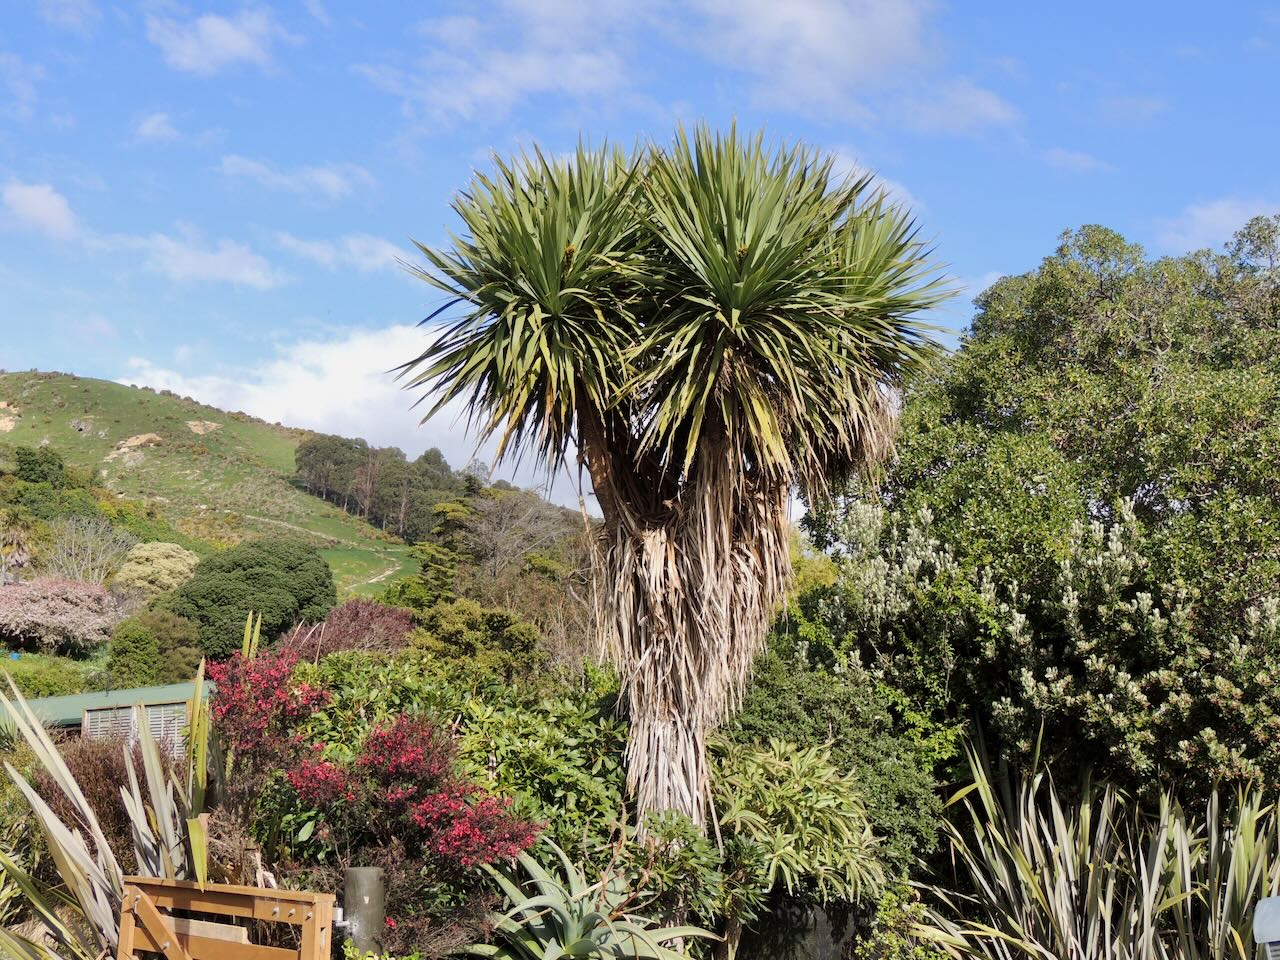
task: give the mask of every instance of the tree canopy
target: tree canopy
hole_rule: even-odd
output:
[[[1006,757],[1028,759],[1039,745],[1071,766],[1099,765],[1121,783],[1143,789],[1157,769],[1205,788],[1216,776],[1280,782],[1280,706],[1268,668],[1280,637],[1280,369],[1275,218],[1249,223],[1224,255],[1205,252],[1154,261],[1111,230],[1089,226],[1065,235],[1057,251],[1029,274],[1002,279],[977,299],[978,311],[960,349],[934,373],[914,378],[906,394],[897,460],[877,493],[857,492],[842,511],[812,514],[808,524],[843,559],[839,585],[808,600],[829,627],[827,656],[857,656],[881,669],[942,717],[977,721]]]

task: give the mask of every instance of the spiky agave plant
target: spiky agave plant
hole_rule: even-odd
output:
[[[618,877],[605,876],[595,882],[590,882],[557,845],[545,840],[560,865],[554,874],[543,868],[533,856],[521,854],[514,865],[501,869],[485,866],[511,904],[507,911],[492,917],[497,943],[475,945],[466,949],[469,954],[506,960],[625,960],[682,960],[687,954],[668,945],[690,938],[715,939],[708,931],[692,926],[662,927],[630,910],[636,896]]]
[[[691,138],[681,131],[668,149],[578,151],[570,160],[525,155],[477,178],[453,203],[466,228],[447,251],[418,246],[428,263],[416,273],[451,296],[431,318],[461,311],[421,355],[403,365],[411,386],[435,391],[433,413],[459,401],[467,406],[480,439],[496,438],[498,456],[529,454],[553,469],[574,452],[588,473],[603,518],[598,555],[600,621],[621,672],[631,721],[627,776],[640,813],[675,809],[704,824],[707,814],[706,736],[737,701],[789,579],[788,502],[794,490],[819,497],[835,482],[878,461],[890,449],[895,407],[891,389],[932,350],[926,329],[915,318],[946,296],[908,213],[886,202],[865,176],[844,180],[834,175],[832,159],[802,147],[770,148],[761,139],[699,129]]]

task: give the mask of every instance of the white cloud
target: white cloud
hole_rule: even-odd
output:
[[[93,0],[39,0],[38,9],[41,18],[53,26],[83,34],[89,33],[102,16]]]
[[[78,222],[66,198],[49,184],[26,184],[11,180],[4,188],[2,196],[4,206],[11,220],[21,227],[33,230],[54,239],[65,240],[74,238],[79,232]]]
[[[32,116],[37,98],[37,84],[44,78],[44,70],[40,65],[27,62],[17,55],[0,51],[0,83],[7,93],[9,102],[0,112],[24,121]]]
[[[280,170],[262,162],[234,154],[223,157],[219,169],[227,177],[250,179],[270,188],[301,194],[318,194],[332,201],[347,196],[358,186],[367,186],[377,182],[368,171],[356,164],[333,164],[301,167],[293,170]]]
[[[277,270],[263,257],[244,244],[225,239],[208,244],[194,231],[187,229],[173,235],[156,232],[145,237],[127,238],[125,243],[145,250],[147,267],[176,281],[214,281],[266,290],[277,287],[287,282],[288,278]]]
[[[628,17],[633,28],[639,11],[622,0],[503,0],[486,22],[466,15],[427,20],[419,28],[426,41],[424,54],[412,64],[361,64],[353,70],[379,88],[402,98],[410,114],[422,112],[434,118],[467,120],[505,113],[530,98],[542,95],[606,98],[626,90],[626,59],[618,48]]]
[[[1079,173],[1103,170],[1109,168],[1106,163],[1086,152],[1066,149],[1061,147],[1053,147],[1044,151],[1043,158],[1047,164],[1058,169]]]
[[[1157,225],[1157,243],[1167,251],[1178,253],[1207,248],[1220,250],[1225,243],[1254,216],[1272,214],[1280,210],[1280,203],[1260,199],[1223,198],[1190,205],[1177,217],[1159,221]]]
[[[967,78],[960,77],[938,83],[921,95],[915,96],[906,102],[906,122],[921,131],[955,134],[973,134],[991,127],[1011,125],[1018,120],[1018,113],[1010,104],[994,92],[977,85]]]
[[[178,140],[181,136],[167,113],[161,112],[155,112],[142,117],[138,121],[135,127],[135,135],[138,140],[149,142],[172,141]]]
[[[150,15],[146,19],[148,39],[160,49],[166,63],[176,69],[197,74],[212,75],[225,67],[244,62],[264,69],[272,64],[272,43],[277,39],[291,39],[277,24],[270,12],[264,9],[247,9],[232,17],[207,14],[186,22]]]
[[[928,48],[924,33],[925,19],[933,4],[925,0],[697,0],[692,7],[706,19],[694,42],[699,51],[729,67],[745,70],[757,76],[756,97],[767,104],[856,115],[868,113],[862,98],[870,89],[887,85],[905,70],[926,61]]]
[[[325,26],[331,25],[331,19],[325,6],[322,0],[303,0],[303,4],[308,13],[318,22]]]
[[[452,405],[420,427],[419,421],[429,408],[427,403],[411,409],[419,394],[404,390],[388,371],[423,352],[431,343],[432,329],[408,325],[399,325],[381,329],[356,329],[333,339],[303,340],[278,346],[274,356],[260,363],[216,374],[187,375],[140,357],[129,360],[129,372],[119,382],[143,384],[189,396],[226,410],[241,410],[267,420],[345,436],[362,437],[379,446],[400,446],[411,458],[430,447],[439,447],[453,466],[463,466],[475,452],[475,442],[467,433],[460,405]],[[519,472],[504,468],[497,474],[530,486],[540,479],[528,469]],[[564,482],[555,491],[560,502],[576,502]]]
[[[281,231],[276,237],[280,246],[297,256],[330,269],[341,267],[351,267],[363,273],[385,270],[400,270],[398,260],[407,256],[409,251],[379,237],[364,233],[353,233],[342,236],[333,241],[305,240]]]
[[[146,235],[122,234],[88,238],[90,248],[109,252],[132,251],[143,255],[143,267],[179,283],[202,281],[226,283],[263,290],[272,289],[289,282],[290,278],[276,268],[264,257],[245,244],[226,239],[208,243],[193,226],[180,223],[174,233],[154,232]]]

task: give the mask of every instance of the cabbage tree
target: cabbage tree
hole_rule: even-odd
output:
[[[431,390],[430,414],[460,401],[480,439],[495,439],[498,458],[528,455],[552,470],[574,458],[587,471],[602,518],[598,556],[602,625],[622,676],[631,725],[627,778],[639,811],[675,810],[707,822],[706,735],[736,704],[789,577],[788,514],[793,492],[812,498],[880,461],[891,450],[895,412],[894,386],[926,359],[933,346],[918,316],[946,295],[909,213],[888,201],[867,176],[838,177],[831,158],[801,146],[768,147],[762,139],[700,130],[663,148],[579,150],[570,158],[552,158],[536,150],[477,175],[452,203],[465,228],[445,249],[418,246],[427,262],[414,272],[449,296],[425,324],[448,318],[425,351],[402,366],[411,386]]]

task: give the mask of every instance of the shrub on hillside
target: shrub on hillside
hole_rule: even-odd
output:
[[[409,634],[416,628],[412,611],[366,599],[354,598],[333,609],[321,623],[312,625],[298,624],[283,637],[276,646],[296,650],[301,658],[316,661],[338,651],[373,651],[392,652],[406,646]]]
[[[192,578],[170,596],[159,599],[159,606],[195,622],[199,626],[201,648],[210,659],[227,658],[240,644],[244,622],[251,611],[261,616],[263,641],[273,641],[297,622],[312,623],[322,620],[337,600],[331,569],[316,549],[298,541],[269,539],[247,542],[199,561]]]
[[[129,552],[123,564],[116,574],[114,583],[122,589],[135,590],[149,599],[176,589],[192,577],[200,559],[196,554],[176,544],[162,542],[138,543]]]
[[[48,447],[35,448],[20,446],[14,450],[15,469],[14,473],[17,478],[26,482],[48,484],[56,488],[64,486],[67,478],[65,465],[60,455]]]
[[[117,626],[112,638],[106,672],[112,686],[118,688],[182,682],[191,679],[198,668],[202,655],[199,645],[199,632],[195,623],[166,610],[148,610],[126,619]]]
[[[10,646],[81,657],[108,642],[112,627],[118,619],[118,606],[111,596],[102,586],[55,579],[43,578],[0,588],[0,641]]]
[[[414,638],[414,645],[444,660],[459,660],[506,680],[539,674],[545,664],[547,655],[540,647],[538,630],[511,611],[484,607],[472,600],[460,599],[452,602],[437,604],[419,615],[423,630]]]

